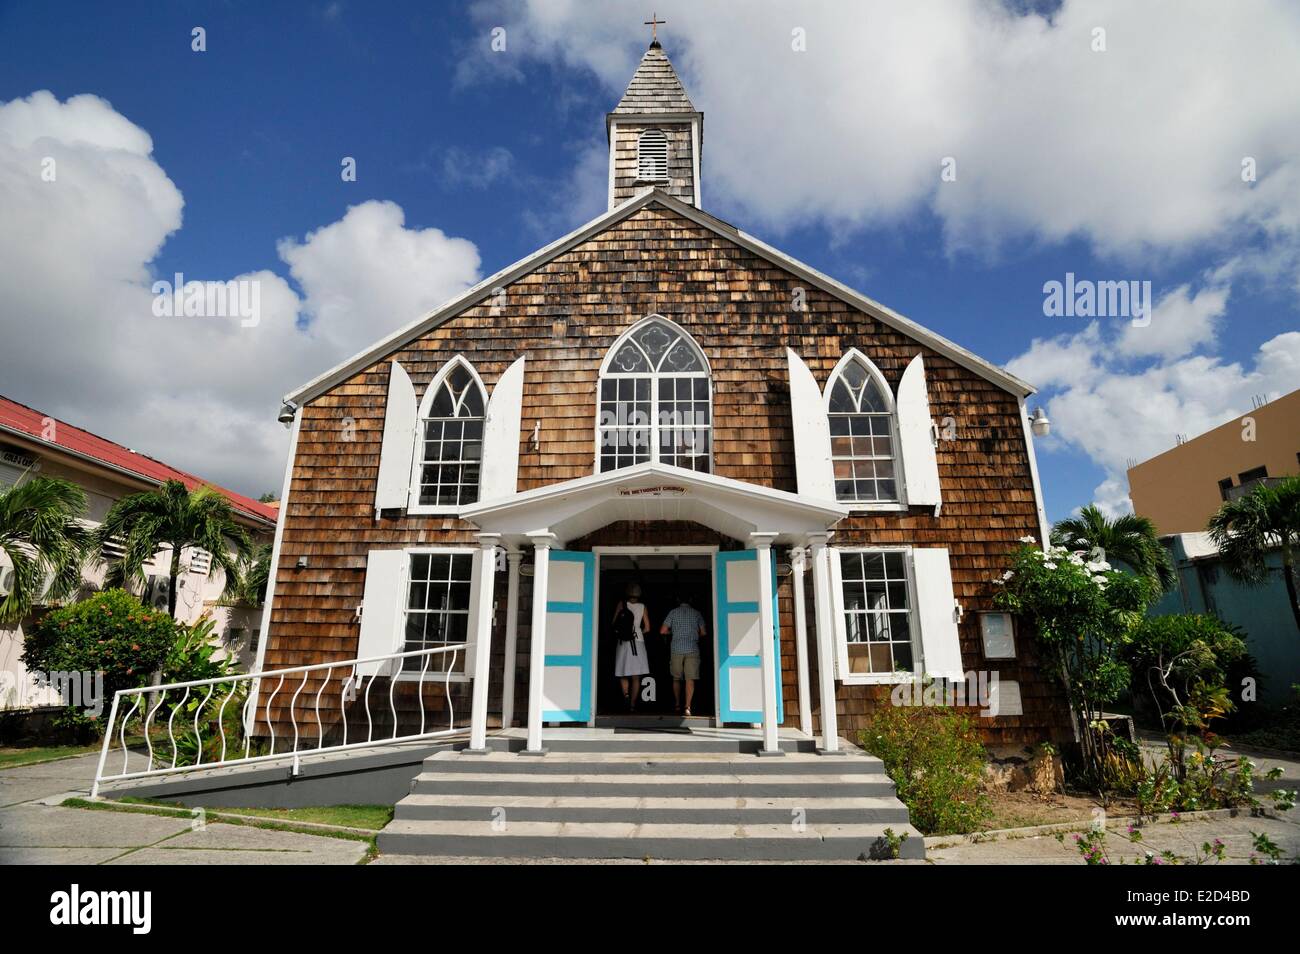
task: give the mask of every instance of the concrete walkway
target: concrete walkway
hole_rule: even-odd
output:
[[[59,803],[72,796],[87,797],[98,760],[96,754],[41,764],[0,769],[0,864],[356,864],[365,856],[367,845],[358,841],[214,823],[205,825],[198,819],[59,807]]]

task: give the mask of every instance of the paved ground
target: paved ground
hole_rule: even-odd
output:
[[[73,794],[87,795],[97,759],[93,755],[42,764],[0,770],[0,864],[355,864],[367,850],[363,843],[318,836],[216,824],[195,832],[189,819],[57,807],[57,802]],[[1112,859],[1139,857],[1144,850],[1172,850],[1189,857],[1203,842],[1221,839],[1226,845],[1229,863],[1248,863],[1253,832],[1266,832],[1288,857],[1300,855],[1300,813],[1299,809],[1280,819],[1239,817],[1146,826],[1142,848],[1130,844],[1119,832],[1107,838]],[[1063,846],[1052,835],[929,849],[926,864],[1082,864],[1069,833]],[[383,855],[374,864],[501,863],[493,859]],[[1290,759],[1258,758],[1261,769],[1282,765],[1285,785],[1293,788],[1300,777],[1300,763]],[[599,860],[599,864],[644,864],[641,859]],[[531,864],[575,863],[569,859],[540,859],[523,862]]]
[[[356,864],[364,855],[368,846],[358,841],[213,823],[195,830],[190,819],[59,807],[57,803],[73,794],[88,795],[98,756],[92,755],[37,765],[0,769],[0,864]]]

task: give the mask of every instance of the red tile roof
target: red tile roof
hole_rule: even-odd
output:
[[[273,523],[277,520],[278,508],[214,485],[197,477],[67,423],[56,419],[51,441],[45,438],[48,415],[0,396],[0,435],[5,431],[17,433],[44,445],[57,447],[76,455],[94,460],[113,468],[125,471],[154,484],[172,479],[179,480],[191,489],[204,485],[211,486],[225,495],[239,513]]]

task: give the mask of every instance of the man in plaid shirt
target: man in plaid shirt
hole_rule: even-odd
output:
[[[699,638],[706,635],[706,628],[703,616],[691,606],[688,599],[684,596],[679,599],[679,605],[668,613],[661,626],[660,632],[663,636],[671,634],[670,657],[670,672],[672,677],[675,705],[686,716],[690,716],[695,684],[699,677],[700,667]],[[681,686],[685,681],[685,706],[682,710]]]

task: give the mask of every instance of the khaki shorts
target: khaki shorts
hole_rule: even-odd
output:
[[[700,671],[700,657],[699,652],[693,653],[672,653],[670,657],[670,674],[674,680],[680,680],[684,678],[690,680],[698,680]]]

